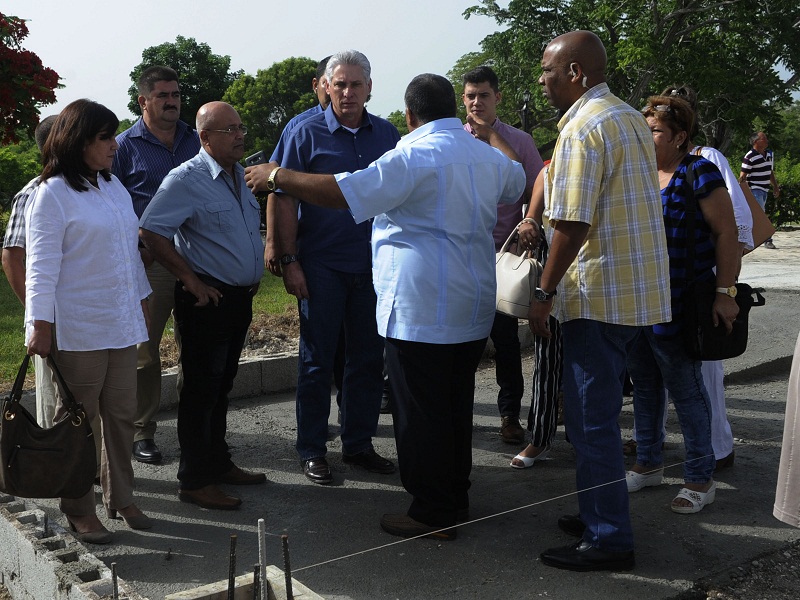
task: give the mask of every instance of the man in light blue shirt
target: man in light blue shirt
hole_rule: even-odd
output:
[[[364,170],[332,176],[307,174],[281,169],[270,174],[273,184],[292,196],[330,208],[349,208],[357,223],[373,217],[372,248],[373,280],[377,295],[377,321],[379,333],[385,337],[396,441],[402,484],[414,498],[407,514],[387,514],[380,520],[383,530],[406,538],[421,535],[448,540],[456,538],[455,522],[468,517],[468,489],[470,485],[472,416],[475,373],[495,316],[495,254],[492,232],[496,222],[498,202],[515,203],[526,185],[523,167],[506,156],[518,156],[492,127],[470,116],[470,124],[496,149],[470,136],[457,118],[453,86],[441,75],[423,74],[413,79],[405,92],[406,118],[411,134]]]
[[[176,327],[182,342],[180,358],[183,380],[179,395],[177,428],[181,454],[177,477],[180,482],[179,499],[210,509],[233,510],[241,504],[240,498],[226,494],[215,484],[244,485],[266,482],[264,473],[248,473],[234,464],[225,439],[228,396],[237,372],[240,355],[252,317],[252,301],[264,270],[259,204],[244,183],[244,173],[239,161],[244,153],[244,135],[248,132],[234,108],[224,102],[212,102],[202,106],[197,114],[197,128],[202,146],[200,153],[168,174],[140,218],[140,236],[149,251],[177,280],[174,289]]]

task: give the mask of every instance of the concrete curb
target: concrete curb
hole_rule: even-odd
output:
[[[0,583],[7,587],[15,600],[99,600],[112,597],[113,589],[111,571],[68,532],[54,523],[48,521],[46,515],[32,501],[20,499],[0,493],[0,547],[4,548],[0,556]],[[123,580],[117,579],[119,598],[131,600],[146,600],[128,587]]]

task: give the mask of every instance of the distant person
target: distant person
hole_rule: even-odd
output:
[[[100,414],[103,447],[100,466],[100,482],[108,518],[122,517],[132,529],[148,529],[153,523],[133,502],[134,475],[130,457],[136,406],[136,344],[147,340],[149,286],[138,250],[137,223],[128,192],[110,172],[117,145],[114,135],[119,124],[115,115],[106,107],[86,99],[70,103],[59,115],[44,147],[42,179],[26,215],[26,342],[29,354],[52,357],[77,401],[82,404],[89,420]],[[89,490],[81,499],[60,499],[60,508],[79,540],[99,544],[111,542],[112,535],[96,516],[94,488]],[[53,418],[57,422],[66,412],[62,403]]]
[[[795,527],[800,527],[800,336],[798,336],[793,359],[788,383],[787,400],[784,421],[784,427],[773,514],[779,520]]]
[[[12,203],[2,248],[2,264],[7,279],[13,291],[24,307],[25,304],[25,258],[26,250],[25,215],[27,203],[41,182],[38,175],[15,195]],[[44,428],[52,427],[57,403],[51,371],[45,360],[40,355],[34,355],[36,395],[36,412],[38,424]],[[53,115],[43,119],[35,129],[34,137],[40,153],[57,117]]]
[[[773,193],[776,199],[780,197],[780,188],[774,175],[774,159],[773,152],[768,149],[769,141],[766,135],[762,130],[750,136],[752,148],[744,156],[739,177],[740,183],[747,183],[760,206],[764,210],[771,183],[773,189]],[[776,249],[771,237],[762,244],[769,249]]]
[[[543,51],[541,83],[547,101],[562,113],[552,161],[546,173],[544,223],[550,252],[529,312],[529,324],[533,334],[550,338],[549,319],[552,308],[561,324],[564,358],[564,417],[567,434],[577,453],[576,478],[580,515],[561,517],[559,526],[582,539],[565,547],[548,549],[540,555],[544,565],[579,571],[633,569],[635,562],[619,422],[623,396],[622,383],[629,351],[641,327],[670,320],[667,253],[652,136],[641,114],[612,94],[605,82],[606,52],[598,36],[588,31],[574,31],[554,38]]]
[[[131,127],[117,136],[118,148],[112,170],[131,195],[136,216],[140,217],[169,171],[198,154],[200,145],[197,133],[180,119],[181,95],[177,73],[167,66],[152,66],[143,71],[137,83],[139,93],[138,102],[143,115]],[[156,464],[162,461],[162,453],[154,441],[157,424],[154,420],[160,408],[162,367],[160,356],[160,344],[166,324],[173,310],[175,278],[164,266],[155,261],[147,249],[140,245],[140,251],[153,292],[149,299],[150,319],[147,341],[138,345],[137,380],[137,411],[132,455],[138,462]]]
[[[502,99],[497,74],[489,66],[480,66],[464,74],[462,78],[464,87],[462,101],[468,113],[488,123],[501,134],[506,141],[515,151],[526,173],[526,188],[514,204],[499,204],[496,226],[493,231],[495,250],[499,251],[511,233],[523,218],[523,206],[529,201],[534,182],[544,164],[530,134],[502,122],[497,116],[497,107]],[[520,423],[521,400],[524,392],[524,381],[520,345],[518,334],[519,323],[516,317],[496,312],[490,336],[495,350],[496,381],[499,387],[497,404],[501,419],[500,436],[503,441],[510,444],[521,444],[525,439],[525,432]],[[468,122],[464,127],[466,131],[477,136]]]
[[[515,203],[525,187],[525,175],[521,166],[490,145],[500,148],[514,158],[516,154],[491,125],[470,114],[469,121],[478,136],[490,144],[479,142],[466,133],[456,116],[455,93],[447,78],[425,73],[413,79],[405,92],[406,120],[410,132],[396,147],[359,172],[322,175],[300,173],[270,164],[270,179],[289,196],[332,209],[345,209],[357,223],[372,223],[372,259],[377,302],[378,331],[384,336],[392,397],[392,411],[402,485],[414,497],[406,514],[385,514],[379,524],[390,534],[408,538],[422,535],[443,540],[456,539],[455,522],[468,519],[475,373],[495,317],[495,254],[492,236],[498,202]]]
[[[343,461],[376,473],[389,474],[395,471],[395,464],[377,454],[371,441],[377,430],[383,385],[383,343],[375,323],[375,291],[373,287],[370,254],[371,227],[368,222],[355,223],[347,210],[317,207],[303,199],[281,200],[278,206],[278,233],[283,254],[280,259],[286,291],[297,297],[300,317],[297,399],[297,449],[304,475],[313,483],[325,485],[334,480],[326,457],[331,384],[337,347],[343,327],[345,339],[345,364],[342,384],[341,433]],[[284,151],[282,167],[310,173],[353,172],[364,168],[396,145],[401,136],[390,122],[366,112],[365,103],[372,87],[370,62],[362,53],[351,50],[333,54],[326,67],[326,87],[332,102],[324,112],[306,119],[295,128]],[[256,191],[282,191],[264,175],[270,171],[266,164],[247,168],[249,185]]]
[[[244,182],[244,171],[239,163],[244,153],[244,136],[247,130],[234,108],[222,101],[204,104],[197,113],[196,124],[202,146],[200,153],[168,174],[141,217],[140,236],[148,250],[175,278],[175,323],[181,339],[180,365],[183,373],[183,385],[179,392],[177,431],[181,451],[178,478],[180,482],[179,499],[205,508],[231,510],[240,507],[241,499],[223,492],[216,484],[247,485],[265,483],[265,474],[248,472],[233,464],[226,439],[228,400],[252,316],[252,300],[257,291],[264,268],[259,204]]]

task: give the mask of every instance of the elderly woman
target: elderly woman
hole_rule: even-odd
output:
[[[738,310],[733,291],[741,253],[738,243],[738,233],[731,202],[719,169],[705,158],[688,154],[689,136],[694,127],[694,112],[686,100],[673,96],[652,96],[643,112],[654,139],[668,247],[673,321],[643,329],[628,357],[628,368],[634,387],[634,406],[638,445],[636,463],[626,476],[629,493],[660,484],[663,477],[662,447],[664,439],[662,424],[665,407],[664,387],[673,399],[683,434],[685,447],[684,486],[672,502],[671,510],[683,514],[698,512],[715,500],[716,485],[712,478],[715,463],[711,440],[711,406],[701,373],[701,362],[690,358],[684,349],[681,333],[682,293],[690,282],[715,279],[717,292],[712,309],[712,319],[715,325],[730,331]],[[689,230],[687,220],[689,203],[695,203],[697,210],[693,228]],[[688,238],[694,241],[694,265],[686,265]]]
[[[122,517],[132,529],[150,528],[152,521],[133,504],[133,471],[130,458],[136,406],[136,344],[146,341],[147,297],[150,291],[138,250],[138,225],[129,194],[110,171],[117,145],[114,137],[119,121],[109,109],[88,100],[77,100],[62,110],[43,149],[41,183],[27,213],[26,340],[29,354],[52,357],[78,402],[82,402],[88,419],[101,416],[102,444],[100,479],[108,518]],[[73,531],[84,542],[109,543],[112,535],[97,518],[93,488],[79,499],[62,498],[59,505]],[[63,406],[56,412],[55,421],[63,416]]]

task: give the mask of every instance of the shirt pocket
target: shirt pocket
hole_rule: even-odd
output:
[[[223,232],[230,231],[233,227],[232,207],[229,203],[216,202],[204,204],[208,215],[209,224],[214,230]]]

